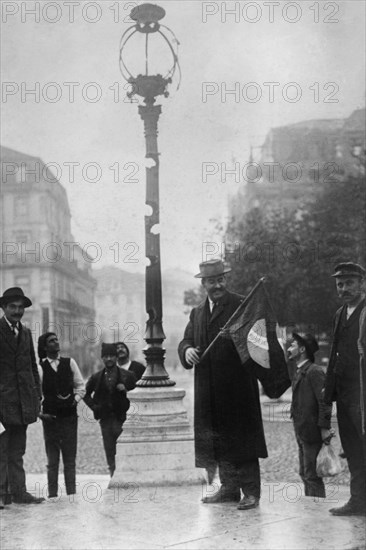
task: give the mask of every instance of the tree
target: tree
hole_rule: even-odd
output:
[[[226,249],[226,259],[232,267],[231,288],[246,295],[260,277],[265,276],[271,297],[280,322],[284,325],[296,324],[316,334],[325,332],[330,335],[332,317],[338,304],[335,291],[330,276],[336,263],[343,261],[354,261],[366,265],[365,200],[365,181],[361,178],[352,178],[345,181],[336,181],[327,183],[313,196],[302,201],[294,211],[288,211],[282,208],[274,207],[262,210],[255,208],[246,213],[241,219],[233,219],[229,222],[226,233],[226,238],[229,243]]]

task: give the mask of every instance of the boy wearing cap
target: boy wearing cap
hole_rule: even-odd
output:
[[[26,478],[23,463],[23,458],[26,448],[26,434],[27,426],[37,420],[40,407],[41,389],[31,333],[21,322],[24,313],[24,309],[32,305],[31,300],[25,296],[23,290],[17,286],[6,290],[0,298],[0,307],[4,310],[4,315],[0,320],[0,421],[5,430],[0,436],[0,509],[12,501],[16,503],[29,504],[42,502],[44,498],[34,496],[26,491]],[[9,487],[11,492],[11,498],[7,491]]]
[[[129,408],[130,403],[127,397],[127,392],[135,388],[136,384],[136,378],[133,373],[117,365],[117,353],[116,344],[110,344],[102,343],[102,349],[101,354],[105,367],[90,377],[86,385],[86,393],[84,399],[86,403],[93,411],[95,419],[99,420],[101,429],[104,447],[109,470],[112,478],[116,466],[115,464],[116,446],[117,440],[121,433],[123,424],[126,419],[126,413]]]
[[[300,467],[299,472],[304,484],[305,496],[321,497],[325,498],[325,488],[322,478],[318,477],[316,471],[316,460],[323,442],[329,443],[331,436],[330,428],[331,410],[331,405],[325,405],[322,398],[322,393],[325,377],[325,373],[321,366],[314,364],[314,354],[319,348],[316,340],[310,333],[302,336],[297,333],[293,333],[293,340],[288,350],[288,357],[296,362],[297,369],[292,382],[292,400],[291,411],[299,453],[299,461]]]
[[[343,449],[346,455],[351,477],[350,484],[351,499],[344,505],[330,510],[333,515],[341,516],[346,515],[366,515],[366,475],[365,396],[366,379],[365,354],[366,350],[365,333],[366,320],[365,283],[366,270],[360,265],[352,262],[347,262],[336,265],[334,276],[337,292],[344,305],[336,312],[333,327],[333,340],[323,397],[328,404],[336,400],[337,408],[337,415],[340,437]]]

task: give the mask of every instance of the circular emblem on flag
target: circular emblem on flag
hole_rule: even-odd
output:
[[[247,346],[250,357],[257,363],[263,367],[268,369],[270,368],[269,355],[269,349],[267,337],[266,324],[265,319],[258,319],[254,324],[248,333],[247,340]]]
[[[250,357],[257,363],[263,367],[269,369],[270,367],[269,348],[267,336],[266,323],[265,319],[259,319],[254,324],[250,330],[247,337],[247,346]],[[276,332],[278,341],[283,349],[283,332],[277,323],[276,326]]]

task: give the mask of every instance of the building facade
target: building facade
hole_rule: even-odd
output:
[[[96,284],[91,271],[92,259],[75,241],[71,232],[71,214],[65,190],[42,160],[8,148],[1,147],[1,244],[2,248],[1,291],[13,286],[20,286],[32,300],[33,306],[25,311],[24,320],[31,330],[35,341],[44,330],[51,330],[57,333],[61,342],[62,352],[75,358],[85,375],[89,372],[95,346],[98,340],[99,331],[95,321],[94,296]]]
[[[230,199],[229,208],[230,214],[236,218],[241,216],[247,211],[255,207],[270,208],[274,205],[278,208],[292,211],[301,208],[301,201],[313,196],[322,189],[322,184],[353,177],[364,176],[366,143],[365,138],[365,109],[358,109],[345,119],[325,119],[305,121],[281,127],[274,128],[269,131],[261,148],[260,158],[255,163],[251,158],[252,169],[245,185],[236,196]]]
[[[147,346],[144,339],[147,317],[145,305],[145,274],[127,272],[115,266],[106,266],[94,271],[94,275],[97,281],[96,298],[96,320],[101,331],[103,341],[107,342],[124,341],[128,346],[134,359],[145,363],[143,349]],[[168,270],[162,273],[163,315],[163,325],[166,338],[163,345],[166,350],[165,365],[169,374],[178,366],[179,362],[177,351],[178,344],[182,337],[187,321],[184,303],[184,291],[190,288],[195,284],[191,274],[178,270]]]

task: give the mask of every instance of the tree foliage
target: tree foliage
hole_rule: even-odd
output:
[[[333,314],[338,305],[333,281],[330,276],[339,261],[354,261],[366,266],[365,197],[365,180],[360,178],[323,184],[319,191],[299,204],[295,210],[288,210],[277,207],[265,209],[255,208],[249,211],[240,219],[233,219],[229,222],[226,233],[226,259],[232,267],[230,287],[239,293],[247,294],[260,277],[265,276],[275,309],[281,324],[287,325],[296,324],[317,334],[324,332],[330,334]]]

